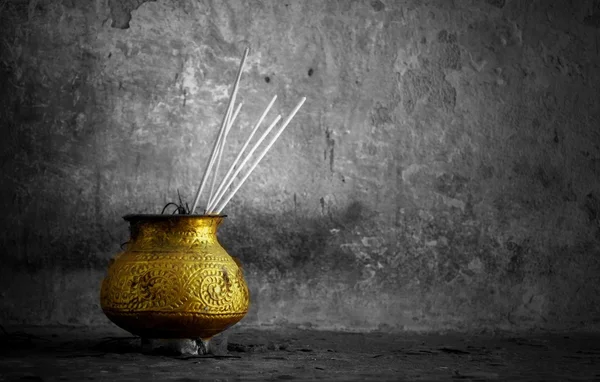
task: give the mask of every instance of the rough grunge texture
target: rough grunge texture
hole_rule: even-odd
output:
[[[599,329],[600,321],[600,1],[518,0],[224,1],[0,0],[0,193],[0,323],[7,324],[109,325],[99,306],[99,285],[109,261],[128,238],[128,226],[120,217],[128,213],[159,213],[165,204],[181,198],[191,204],[219,125],[244,47],[251,49],[238,94],[244,105],[223,160],[230,164],[252,125],[274,94],[280,95],[273,111],[286,116],[303,95],[309,99],[269,154],[224,211],[228,216],[218,236],[226,249],[242,261],[251,292],[251,310],[240,325],[350,330],[460,330]]]

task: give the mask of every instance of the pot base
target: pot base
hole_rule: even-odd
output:
[[[184,313],[178,312],[113,312],[106,310],[104,312],[109,319],[118,326],[127,331],[135,335],[145,338],[161,339],[166,338],[199,338],[207,340],[238,322],[245,316],[246,312],[240,313],[209,314],[205,314],[194,312],[188,312]]]

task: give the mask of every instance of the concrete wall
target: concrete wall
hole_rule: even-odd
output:
[[[527,329],[594,329],[600,322],[600,67],[600,3],[596,1],[443,0],[303,1],[215,1],[18,0],[0,2],[0,116],[1,120],[0,323],[102,325],[108,322],[99,309],[98,288],[108,262],[128,236],[127,224],[119,218],[126,213],[156,213],[179,193],[190,203],[225,107],[226,97],[245,46],[252,48],[238,94],[245,103],[240,118],[242,130],[233,130],[228,162],[274,93],[280,95],[274,109],[285,116],[303,95],[309,99],[269,155],[225,211],[229,216],[219,235],[223,245],[243,262],[252,293],[252,310],[243,322],[248,325],[283,325],[354,330]]]

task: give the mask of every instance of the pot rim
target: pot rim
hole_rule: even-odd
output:
[[[203,219],[224,218],[228,216],[224,214],[160,214],[127,214],[122,217],[125,221],[142,220],[142,219],[149,220],[161,220],[194,218],[196,219],[200,218]]]

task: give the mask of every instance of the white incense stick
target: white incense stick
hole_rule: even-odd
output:
[[[233,124],[239,113],[243,103],[240,103],[237,107],[235,113],[228,113],[227,118],[228,122],[227,123],[226,128],[221,141],[219,141],[219,145],[215,161],[214,170],[212,175],[212,179],[211,186],[209,194],[209,201],[213,193],[220,166],[221,160],[225,146],[228,135]],[[233,114],[233,116],[230,115]]]
[[[278,115],[272,123],[268,127],[258,140],[253,146],[245,157],[240,165],[229,178],[224,186],[221,190],[215,197],[212,203],[207,209],[207,211],[212,211],[215,209],[213,207],[217,205],[222,198],[226,191],[231,185],[236,177],[240,172],[243,168],[245,164],[249,161],[254,153],[265,139],[281,118],[281,115]]]
[[[193,214],[198,204],[201,195],[215,160],[215,156],[218,146],[227,124],[226,122],[228,118],[226,113],[222,121],[218,137],[214,143],[209,161],[208,161],[199,186],[197,190],[193,205],[190,214]],[[234,96],[237,92],[237,90],[243,69],[249,50],[250,49],[246,48],[243,55],[236,77],[233,89],[228,103],[227,110],[231,110],[234,99]]]
[[[216,191],[212,199],[208,202],[207,211],[213,208],[216,203],[216,199],[220,197],[227,181],[228,181],[231,174],[235,168],[242,156],[261,124],[277,98],[277,95],[275,95],[256,123],[253,129],[233,162],[230,167]]]
[[[218,207],[216,210],[216,214],[220,214],[227,204],[243,184],[257,166],[262,159],[267,153],[271,147],[279,137],[284,130],[300,108],[306,100],[306,97],[303,97],[302,99],[286,119],[280,128],[277,132],[252,166],[238,184],[227,196],[224,200]]]
[[[239,103],[235,111],[227,124],[227,126],[222,140],[219,144],[219,146],[213,177],[209,194],[209,205],[214,195],[213,194],[220,165],[227,137],[232,126],[239,113],[243,103]]]

